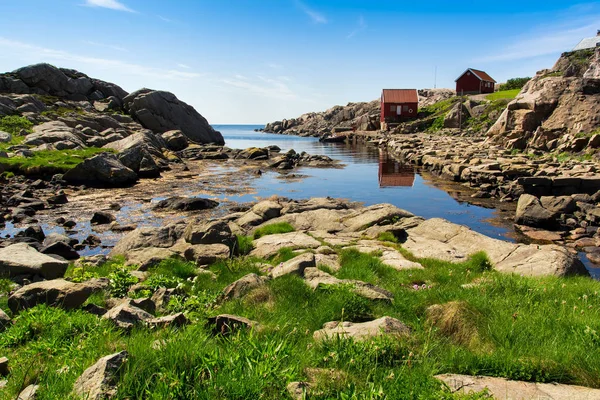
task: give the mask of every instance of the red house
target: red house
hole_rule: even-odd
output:
[[[495,88],[496,81],[483,71],[469,68],[456,80],[456,89],[457,95],[493,93]]]
[[[388,124],[400,122],[417,117],[418,109],[418,94],[416,89],[383,89],[381,97],[381,116],[380,120],[382,125],[382,129],[387,129]]]

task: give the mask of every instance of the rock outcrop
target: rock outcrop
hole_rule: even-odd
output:
[[[192,107],[178,99],[174,94],[168,92],[145,89],[141,89],[125,97],[123,101],[125,109],[146,128],[158,133],[162,133],[174,130],[179,130],[191,141],[198,143],[209,143],[224,144],[224,140],[221,134],[213,129],[204,118]]]
[[[68,182],[74,184],[84,184],[89,186],[110,187],[117,187],[130,185],[138,180],[138,176],[134,171],[122,164],[114,154],[106,153],[102,153],[85,160],[63,175],[63,179]]]
[[[527,148],[544,150],[571,151],[581,151],[591,144],[598,146],[596,141],[592,142],[590,137],[600,126],[600,79],[595,72],[600,68],[600,49],[587,49],[563,54],[552,69],[539,71],[524,87],[516,99],[510,102],[497,122],[489,129],[488,134],[494,142],[501,143],[511,148],[522,149]]]
[[[55,279],[63,276],[68,266],[68,262],[59,260],[39,252],[34,248],[25,243],[17,243],[0,249],[0,276],[14,277],[21,276],[25,276],[30,277],[39,276],[46,279]]]

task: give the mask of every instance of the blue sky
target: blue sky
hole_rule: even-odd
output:
[[[0,71],[10,71],[28,64],[43,62],[79,70],[91,76],[116,83],[129,92],[144,87],[171,91],[192,105],[212,123],[264,123],[313,111],[322,111],[334,105],[377,99],[382,88],[430,88],[434,86],[435,69],[437,65],[437,87],[454,87],[454,80],[468,67],[484,69],[500,83],[511,77],[533,75],[538,70],[551,67],[562,52],[572,49],[582,37],[594,36],[600,25],[600,2],[536,1],[440,1],[414,2],[367,0],[323,1],[307,0],[0,0]]]

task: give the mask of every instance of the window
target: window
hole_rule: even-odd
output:
[[[396,112],[396,105],[391,105],[390,108],[390,112]]]
[[[404,105],[402,110],[405,112],[408,111],[408,106],[406,105]]]

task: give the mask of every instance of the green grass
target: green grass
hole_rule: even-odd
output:
[[[121,372],[117,399],[282,399],[289,398],[285,388],[289,382],[307,380],[311,377],[309,367],[338,370],[338,379],[318,379],[318,390],[309,398],[320,399],[446,399],[486,398],[484,394],[465,396],[449,393],[433,376],[440,373],[480,374],[540,382],[554,382],[600,387],[600,282],[585,278],[531,278],[496,273],[483,253],[475,254],[467,262],[455,264],[429,259],[420,259],[424,269],[398,271],[383,264],[374,256],[345,250],[340,252],[342,268],[334,274],[339,278],[363,280],[391,291],[396,299],[391,304],[368,301],[354,293],[348,286],[324,287],[312,291],[299,276],[284,276],[270,281],[241,298],[221,303],[217,299],[225,286],[250,272],[261,274],[260,265],[268,261],[247,256],[217,262],[209,268],[215,277],[200,273],[189,263],[177,259],[168,260],[149,270],[148,282],[175,282],[180,293],[171,300],[168,312],[184,311],[193,323],[185,328],[154,330],[139,328],[130,333],[119,331],[106,321],[80,311],[68,311],[38,306],[15,317],[15,324],[0,336],[0,352],[11,360],[11,373],[6,389],[0,389],[0,397],[13,398],[25,386],[32,383],[40,384],[40,399],[70,399],[73,382],[84,370],[102,356],[122,350],[129,351],[129,357]],[[412,328],[411,337],[403,339],[382,338],[360,342],[336,339],[317,344],[311,336],[323,323],[334,320],[359,321],[385,316],[396,317]],[[226,338],[216,337],[205,323],[206,317],[222,313],[241,315],[259,322],[263,328],[259,331],[241,331]],[[100,267],[86,267],[85,271],[100,276],[110,276],[124,267],[122,259]],[[427,310],[433,304],[457,311],[432,318]],[[385,234],[380,238],[413,260],[417,260]],[[279,262],[294,255],[290,249],[283,249],[271,262]],[[87,302],[102,304],[105,297],[96,295]],[[10,289],[9,281],[1,281],[0,294]],[[70,268],[67,275],[74,278],[80,271]]]
[[[19,116],[13,115],[11,116],[5,116],[0,119],[0,130],[9,133],[13,135],[18,135],[23,128],[25,131],[30,132],[34,124],[26,118]]]
[[[486,96],[486,99],[491,101],[503,99],[513,99],[519,94],[521,89],[509,89],[511,90],[506,90],[500,91],[490,94]]]
[[[484,131],[488,129],[495,123],[497,119],[510,101],[510,99],[504,98],[499,98],[491,101],[485,104],[486,106],[482,114],[476,117],[470,118],[467,123],[468,127],[476,131]]]
[[[50,176],[57,173],[63,173],[71,169],[84,160],[102,152],[114,152],[108,149],[90,147],[85,149],[77,150],[46,150],[34,152],[33,157],[26,157],[20,156],[0,159],[0,163],[4,166],[6,170],[19,174],[30,176]]]
[[[275,223],[263,226],[255,231],[253,237],[257,239],[264,236],[275,234],[279,234],[293,232],[294,230],[293,226],[286,222],[281,222],[279,223]]]

